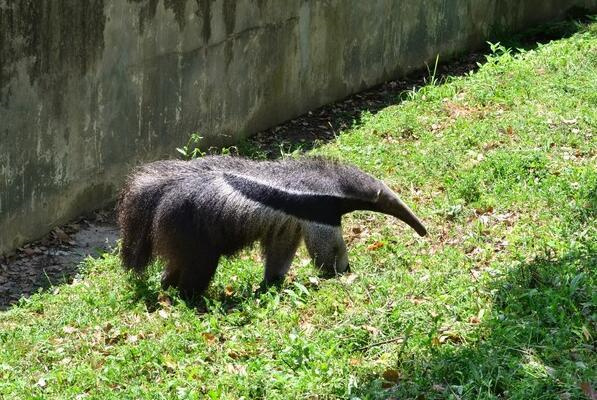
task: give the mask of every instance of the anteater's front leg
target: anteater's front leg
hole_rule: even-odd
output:
[[[301,228],[293,221],[288,223],[266,236],[262,241],[262,252],[265,259],[265,268],[264,281],[265,285],[270,285],[280,283],[284,278],[291,265],[293,259],[300,242],[301,236]]]

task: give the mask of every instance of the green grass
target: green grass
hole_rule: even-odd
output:
[[[597,24],[592,23],[573,36],[515,54],[497,46],[478,72],[404,95],[406,100],[374,115],[364,113],[360,124],[312,152],[352,162],[386,181],[424,219],[431,236],[419,239],[403,224],[389,217],[363,212],[345,217],[343,224],[354,273],[329,280],[318,278],[302,248],[283,287],[255,295],[263,271],[256,248],[222,263],[201,311],[190,307],[172,291],[165,293],[159,289],[159,265],[154,266],[147,281],[127,277],[114,254],[87,260],[82,279],[33,296],[0,315],[0,398],[100,398],[319,399],[338,398],[383,399],[566,399],[583,398],[582,383],[597,384],[596,330],[597,200]]]

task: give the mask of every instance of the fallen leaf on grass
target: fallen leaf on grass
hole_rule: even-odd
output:
[[[384,246],[384,243],[379,241],[377,241],[367,247],[367,250],[372,251],[378,250]]]
[[[361,327],[373,335],[378,335],[380,331],[378,328],[368,325],[362,325]]]
[[[207,332],[205,332],[201,334],[204,339],[208,344],[212,344],[216,342],[216,337],[213,333]]]
[[[234,290],[232,286],[228,285],[227,287],[226,285],[224,292],[227,297],[231,297],[234,293]]]
[[[463,342],[463,338],[459,333],[451,331],[445,331],[436,336],[432,339],[432,344],[435,346],[439,346],[443,344],[445,344],[449,342],[455,344],[459,344]]]
[[[300,325],[302,333],[304,333],[307,337],[311,335],[315,330],[315,328],[311,323],[306,321],[302,321],[299,325]]]
[[[439,338],[439,342],[442,344],[448,342],[456,343],[460,343],[464,340],[463,339],[461,335],[455,332],[449,331],[447,331],[442,334],[441,334]]]
[[[582,329],[583,336],[584,336],[587,342],[591,342],[592,340],[592,336],[589,331],[587,327],[585,326],[583,326]]]
[[[445,111],[449,114],[451,118],[468,117],[477,113],[477,110],[468,106],[464,104],[460,104],[449,101],[446,101],[444,105]]]
[[[307,258],[303,259],[301,259],[299,263],[299,264],[301,267],[305,267],[309,265],[311,262],[311,260]]]
[[[126,338],[126,334],[122,333],[117,329],[111,333],[109,337],[104,338],[104,343],[107,345],[114,345],[120,342]]]
[[[341,276],[340,280],[345,284],[351,285],[349,284],[351,284],[355,281],[358,276],[356,273],[351,273]]]
[[[492,214],[494,210],[495,209],[491,206],[486,206],[488,207],[479,207],[475,209],[475,213],[478,215]]]
[[[349,365],[353,366],[357,366],[361,364],[361,360],[356,358],[351,358],[349,361]]]
[[[72,361],[72,358],[68,357],[66,357],[58,362],[60,363],[58,364],[65,365],[70,365]]]
[[[502,144],[499,142],[491,141],[493,142],[489,142],[483,145],[483,150],[487,152],[494,149],[499,147]]]
[[[494,245],[495,252],[499,252],[507,248],[509,244],[509,242],[505,239],[504,239],[495,243],[495,247]]]

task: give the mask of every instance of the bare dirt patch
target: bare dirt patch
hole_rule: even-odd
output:
[[[79,272],[81,263],[86,257],[99,255],[114,248],[118,235],[118,231],[112,214],[105,212],[97,212],[90,218],[82,218],[77,221],[59,228],[55,228],[51,233],[39,241],[27,244],[14,253],[0,258],[0,310],[6,309],[23,297],[27,297],[40,289],[71,282]]]

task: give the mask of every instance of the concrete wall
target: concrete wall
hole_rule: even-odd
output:
[[[0,254],[45,233],[56,225],[89,210],[102,206],[114,198],[117,188],[129,167],[142,161],[174,156],[174,148],[184,143],[190,132],[199,131],[213,144],[229,143],[329,102],[419,68],[439,54],[443,58],[476,47],[496,31],[517,30],[536,23],[561,17],[574,5],[597,12],[597,0],[115,0],[0,0]]]

